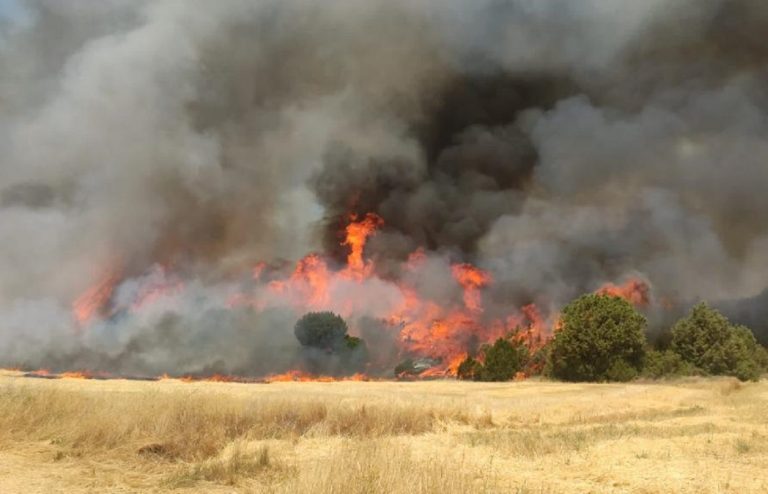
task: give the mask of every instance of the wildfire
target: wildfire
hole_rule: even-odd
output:
[[[292,271],[283,272],[262,262],[255,265],[250,273],[245,274],[251,282],[227,293],[226,307],[248,306],[261,310],[273,307],[289,307],[297,313],[330,310],[350,318],[353,331],[357,315],[374,316],[382,325],[382,331],[391,331],[397,347],[383,358],[370,359],[369,365],[392,369],[397,363],[394,359],[414,359],[419,363],[407,374],[421,378],[455,376],[459,365],[469,355],[475,355],[482,344],[491,343],[500,337],[517,338],[533,350],[540,348],[549,340],[560,324],[557,314],[545,314],[534,304],[505,308],[485,306],[484,295],[494,281],[490,273],[469,263],[433,264],[422,249],[415,250],[400,268],[409,275],[398,280],[384,279],[377,274],[375,261],[364,257],[366,243],[383,225],[383,220],[375,214],[367,214],[361,219],[352,216],[344,231],[346,236],[343,244],[349,248],[346,266],[338,267],[320,254],[310,254],[299,260]],[[141,312],[161,299],[183,294],[185,285],[161,267],[156,266],[129,291],[121,289],[121,303],[112,300],[121,279],[116,269],[108,272],[73,302],[73,315],[81,327],[97,318],[125,312]],[[219,382],[258,382],[368,380],[368,375],[360,374],[345,377],[316,375],[297,369],[283,373],[270,375],[258,380],[222,374],[204,376],[158,377],[189,382],[204,380]],[[622,297],[639,307],[650,304],[650,290],[648,284],[636,278],[619,285],[607,283],[595,293]],[[444,269],[456,296],[433,300],[424,295],[417,285],[427,270]],[[55,377],[89,378],[95,375],[86,371],[61,373]],[[38,371],[41,377],[51,375]]]
[[[73,316],[78,325],[83,326],[101,314],[112,296],[114,290],[120,278],[120,274],[117,270],[113,269],[108,271],[103,275],[74,301],[72,305],[72,310]]]
[[[356,221],[354,216],[350,219],[352,220],[346,228],[346,237],[343,244],[350,248],[350,252],[347,257],[347,272],[352,278],[361,280],[370,275],[372,268],[372,263],[366,261],[363,256],[365,245],[368,239],[383,223],[382,218],[373,213],[369,213],[360,221]]]
[[[267,267],[267,263],[263,261],[257,263],[254,267],[252,271],[252,276],[254,280],[259,280]]]
[[[620,285],[608,283],[599,288],[595,293],[601,295],[617,296],[628,301],[637,307],[644,307],[648,305],[650,301],[650,286],[644,281],[639,279],[633,278]]]
[[[366,375],[359,373],[354,374],[350,376],[335,377],[331,376],[314,375],[298,370],[294,370],[279,374],[273,374],[266,377],[264,381],[268,383],[279,382],[323,382],[346,381],[367,381],[370,379]]]
[[[151,279],[141,286],[135,296],[130,308],[134,312],[140,311],[143,308],[153,304],[163,298],[179,294],[184,291],[184,283],[174,278],[168,276],[165,269],[159,266],[154,269]]]
[[[492,280],[491,276],[486,272],[470,264],[456,264],[451,267],[453,276],[463,288],[464,292],[463,297],[464,303],[467,309],[473,312],[482,312],[482,305],[480,288],[484,287],[489,284]]]
[[[324,259],[317,254],[309,254],[300,260],[288,280],[274,280],[269,283],[269,289],[276,294],[284,294],[288,292],[299,292],[302,302],[313,308],[322,307],[328,303],[329,292],[328,287],[331,276],[327,264]]]
[[[515,336],[526,343],[530,349],[537,349],[543,346],[547,342],[553,331],[548,328],[545,320],[541,314],[539,308],[534,304],[529,304],[521,308],[521,314],[508,317],[506,327],[516,329]]]
[[[66,371],[58,373],[53,372],[47,369],[38,369],[24,373],[25,376],[30,377],[53,379],[105,379],[112,378],[115,376],[102,372],[94,372],[86,370]]]
[[[493,282],[490,274],[470,264],[453,264],[450,272],[463,292],[462,305],[448,306],[420,298],[417,292],[407,287],[402,287],[404,298],[403,306],[390,321],[401,326],[400,337],[404,350],[408,353],[437,359],[440,363],[420,373],[420,377],[455,376],[459,365],[479,344],[492,342],[499,338],[512,335],[523,340],[532,348],[538,348],[546,342],[549,334],[537,307],[531,303],[503,319],[486,319],[483,315],[482,290]],[[418,253],[409,259],[407,268],[417,270],[423,257]]]
[[[86,326],[92,321],[101,317],[109,316],[121,311],[138,312],[165,297],[180,294],[184,289],[183,282],[167,274],[167,270],[155,264],[149,272],[144,281],[134,293],[131,303],[127,306],[114,303],[113,298],[115,291],[121,280],[122,273],[117,269],[112,269],[108,271],[74,301],[72,305],[72,311],[73,317],[80,327]]]
[[[64,372],[58,375],[58,376],[62,378],[77,379],[88,379],[94,376],[90,373],[82,371],[67,371],[69,372]]]

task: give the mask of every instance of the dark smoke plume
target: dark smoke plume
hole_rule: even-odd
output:
[[[732,317],[765,328],[768,269],[768,173],[767,4],[761,0],[535,1],[454,0],[382,1],[80,1],[29,0],[0,18],[0,364],[104,369],[125,373],[198,372],[269,373],[291,368],[299,357],[291,331],[298,314],[282,308],[223,310],[240,274],[260,260],[294,260],[316,249],[339,261],[347,254],[338,237],[350,213],[378,213],[385,225],[367,248],[385,279],[401,276],[398,265],[415,248],[423,248],[436,266],[451,261],[471,261],[493,273],[489,311],[534,302],[552,310],[580,293],[636,275],[650,282],[656,301],[680,307],[698,300],[723,301]],[[107,271],[118,272],[124,281],[111,304],[121,308],[139,281],[157,275],[159,265],[185,279],[185,294],[135,319],[118,310],[96,330],[82,334],[72,321],[71,302]],[[362,290],[372,303],[359,319],[378,318],[376,302],[391,295],[378,284]],[[453,299],[437,273],[419,280],[423,291]],[[380,342],[384,354],[393,352],[389,340]]]

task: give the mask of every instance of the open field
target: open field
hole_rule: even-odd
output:
[[[30,379],[7,371],[0,376],[0,493],[121,492],[416,493],[520,492],[747,493],[768,492],[768,382],[742,384],[727,379],[625,384],[566,384],[534,381],[496,384],[443,381],[407,383],[381,382],[295,383],[249,384],[165,381],[156,382]]]

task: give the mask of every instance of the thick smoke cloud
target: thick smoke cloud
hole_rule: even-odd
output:
[[[683,306],[697,299],[728,300],[732,317],[759,321],[768,271],[768,170],[766,77],[768,6],[758,0],[651,0],[643,2],[475,1],[159,1],[61,2],[44,0],[24,2],[22,12],[0,28],[0,363],[100,368],[126,373],[195,372],[267,373],[291,367],[297,357],[291,326],[298,315],[286,308],[229,310],[225,299],[236,273],[248,271],[257,260],[289,259],[319,249],[340,262],[346,253],[338,236],[350,213],[377,212],[386,225],[367,247],[384,277],[400,277],[399,262],[419,246],[438,262],[471,261],[491,271],[496,281],[488,295],[496,307],[534,302],[553,309],[581,292],[634,275],[650,281],[656,300]],[[109,270],[127,280],[140,279],[160,264],[185,280],[187,288],[172,306],[159,305],[146,320],[117,316],[84,335],[71,318],[70,303]],[[371,302],[391,296],[385,285],[362,289]],[[423,289],[442,286],[438,274]],[[376,309],[359,316],[377,318]]]

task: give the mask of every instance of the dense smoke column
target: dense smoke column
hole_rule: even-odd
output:
[[[329,218],[325,238],[326,250],[341,256],[338,235],[349,211],[361,214],[373,210],[384,219],[388,229],[374,240],[369,251],[381,259],[403,258],[416,247],[449,252],[456,258],[478,262],[499,272],[494,298],[507,303],[561,303],[606,281],[638,274],[648,279],[666,306],[685,305],[702,298],[724,299],[755,294],[764,287],[761,249],[765,246],[767,204],[758,189],[768,180],[762,136],[766,130],[765,63],[768,53],[759,35],[768,24],[768,7],[758,1],[709,2],[648,3],[649,10],[621,34],[606,29],[608,18],[619,25],[627,20],[617,13],[575,6],[556,13],[546,1],[539,9],[488,3],[478,18],[487,23],[493,14],[510,22],[504,35],[513,37],[522,20],[551,28],[521,41],[534,56],[506,57],[492,48],[499,35],[491,28],[483,64],[468,64],[431,90],[418,120],[402,119],[420,151],[412,161],[399,156],[359,154],[341,144],[328,149],[313,187]],[[602,52],[590,29],[618,42],[613,53]],[[662,325],[670,318],[663,314],[651,319]],[[745,147],[758,150],[756,157],[742,154]],[[753,312],[734,308],[736,318]]]
[[[99,368],[128,373],[223,372],[263,373],[295,366],[295,344],[289,330],[299,313],[228,308],[226,299],[258,260],[268,260],[276,278],[290,272],[291,262],[310,251],[323,251],[340,263],[347,253],[339,237],[351,215],[379,214],[385,224],[365,249],[387,280],[403,276],[399,262],[420,246],[435,266],[461,261],[477,263],[495,279],[485,292],[487,317],[533,301],[550,312],[578,294],[633,276],[650,282],[656,306],[685,307],[698,299],[719,300],[732,318],[750,323],[766,319],[764,291],[768,277],[768,167],[766,78],[768,5],[760,0],[651,0],[643,2],[477,1],[370,2],[248,1],[70,2],[26,1],[0,24],[0,363]],[[130,317],[127,302],[158,265],[183,280],[187,291],[140,317]],[[119,277],[103,323],[84,333],[72,316],[71,302],[105,276]],[[419,280],[420,289],[441,303],[457,298],[437,267]],[[390,340],[379,343],[385,354],[393,354]]]
[[[402,258],[419,246],[431,250],[453,249],[469,258],[474,254],[478,241],[487,231],[493,221],[505,214],[514,214],[524,199],[537,158],[536,151],[529,138],[514,124],[519,114],[532,108],[548,108],[558,99],[577,92],[576,86],[563,75],[512,74],[501,72],[490,74],[452,74],[447,82],[437,86],[427,95],[423,113],[407,123],[407,135],[418,143],[420,153],[411,161],[402,157],[360,155],[342,143],[332,147],[325,153],[322,170],[316,175],[313,187],[328,216],[324,248],[339,258],[345,256],[338,237],[351,213],[357,216],[373,211],[383,217],[388,228],[373,251],[384,257]]]

